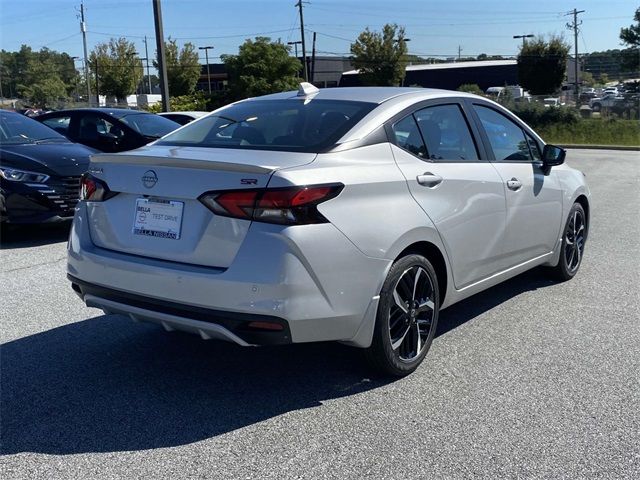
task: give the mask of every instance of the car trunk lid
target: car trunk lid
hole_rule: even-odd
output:
[[[250,221],[217,215],[205,207],[198,199],[204,192],[262,188],[267,186],[272,174],[278,169],[306,164],[313,161],[316,154],[273,151],[183,147],[152,146],[121,154],[105,154],[92,157],[89,172],[106,183],[111,191],[119,194],[103,202],[87,202],[91,238],[96,246],[120,252],[182,263],[225,268],[231,264],[249,229]]]

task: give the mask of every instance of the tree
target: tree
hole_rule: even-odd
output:
[[[518,77],[520,85],[534,95],[552,94],[561,86],[565,78],[566,64],[570,47],[562,36],[551,36],[548,42],[542,37],[538,37],[522,46],[517,58],[518,66]]]
[[[360,80],[363,85],[394,86],[402,84],[405,74],[405,69],[407,62],[407,47],[405,39],[405,29],[394,24],[385,24],[381,32],[372,32],[368,28],[361,32],[356,41],[351,46],[351,60],[354,66],[360,73]]]
[[[622,51],[622,65],[625,70],[632,71],[637,71],[640,67],[640,8],[637,8],[634,15],[634,20],[636,23],[631,25],[627,28],[622,28],[620,32],[620,38],[623,44],[627,45],[630,47]]]
[[[33,105],[39,107],[45,107],[54,103],[57,101],[66,97],[66,85],[60,78],[56,76],[51,77],[42,79],[42,80],[34,84],[22,87],[23,96]]]
[[[172,96],[178,96],[187,95],[193,93],[198,80],[200,76],[201,68],[196,47],[190,42],[185,43],[182,49],[179,49],[176,41],[169,38],[165,45],[165,53],[169,91]],[[154,67],[158,68],[157,60],[153,60]]]
[[[297,89],[300,81],[299,75],[302,65],[297,59],[290,56],[290,48],[280,42],[273,42],[267,37],[256,37],[254,41],[248,39],[240,46],[238,55],[221,55],[228,73],[228,84],[232,98],[238,99]]]
[[[464,84],[459,87],[458,86],[457,91],[475,94],[478,95],[484,95],[484,93],[480,87],[476,84]]]
[[[581,73],[581,81],[582,85],[587,87],[591,87],[595,86],[596,83],[593,74],[590,72],[585,71]]]
[[[134,93],[143,75],[143,65],[136,52],[135,45],[124,38],[112,39],[107,43],[98,44],[90,54],[90,63],[94,80],[97,74],[98,90],[100,94],[116,96],[119,103],[125,101],[127,95]]]
[[[80,77],[75,67],[73,59],[67,54],[44,48],[37,52],[23,44],[18,52],[0,51],[0,78],[2,94],[6,96],[17,96],[37,105],[42,106],[59,99],[63,99],[75,91]]]

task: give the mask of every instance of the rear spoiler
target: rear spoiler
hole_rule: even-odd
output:
[[[98,154],[90,156],[91,166],[99,168],[103,164],[117,164],[138,165],[162,167],[173,167],[188,168],[204,170],[211,170],[263,174],[267,174],[272,172],[276,169],[254,165],[228,162],[222,162],[205,159],[195,159],[161,156],[139,155],[141,154],[127,155],[126,152],[119,154]]]

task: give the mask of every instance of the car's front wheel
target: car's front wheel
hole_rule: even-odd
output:
[[[437,277],[434,268],[424,256],[411,254],[397,260],[391,267],[381,291],[372,345],[366,351],[370,363],[376,368],[386,374],[397,376],[404,376],[413,372],[423,360],[431,345],[437,325],[439,306],[439,294]]]
[[[566,222],[562,240],[559,262],[556,266],[552,268],[552,275],[556,278],[562,281],[570,280],[577,274],[583,258],[588,229],[587,220],[584,209],[580,203],[574,203],[570,211]]]

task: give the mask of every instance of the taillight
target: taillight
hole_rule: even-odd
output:
[[[202,195],[199,199],[204,205],[218,215],[270,223],[285,224],[305,224],[326,223],[327,219],[317,210],[317,205],[337,196],[343,188],[342,184],[251,190],[239,190],[219,192],[209,192]]]
[[[96,178],[90,174],[86,173],[81,176],[81,186],[80,199],[88,201],[98,202],[106,200],[116,195],[118,192],[111,192],[105,182]]]

